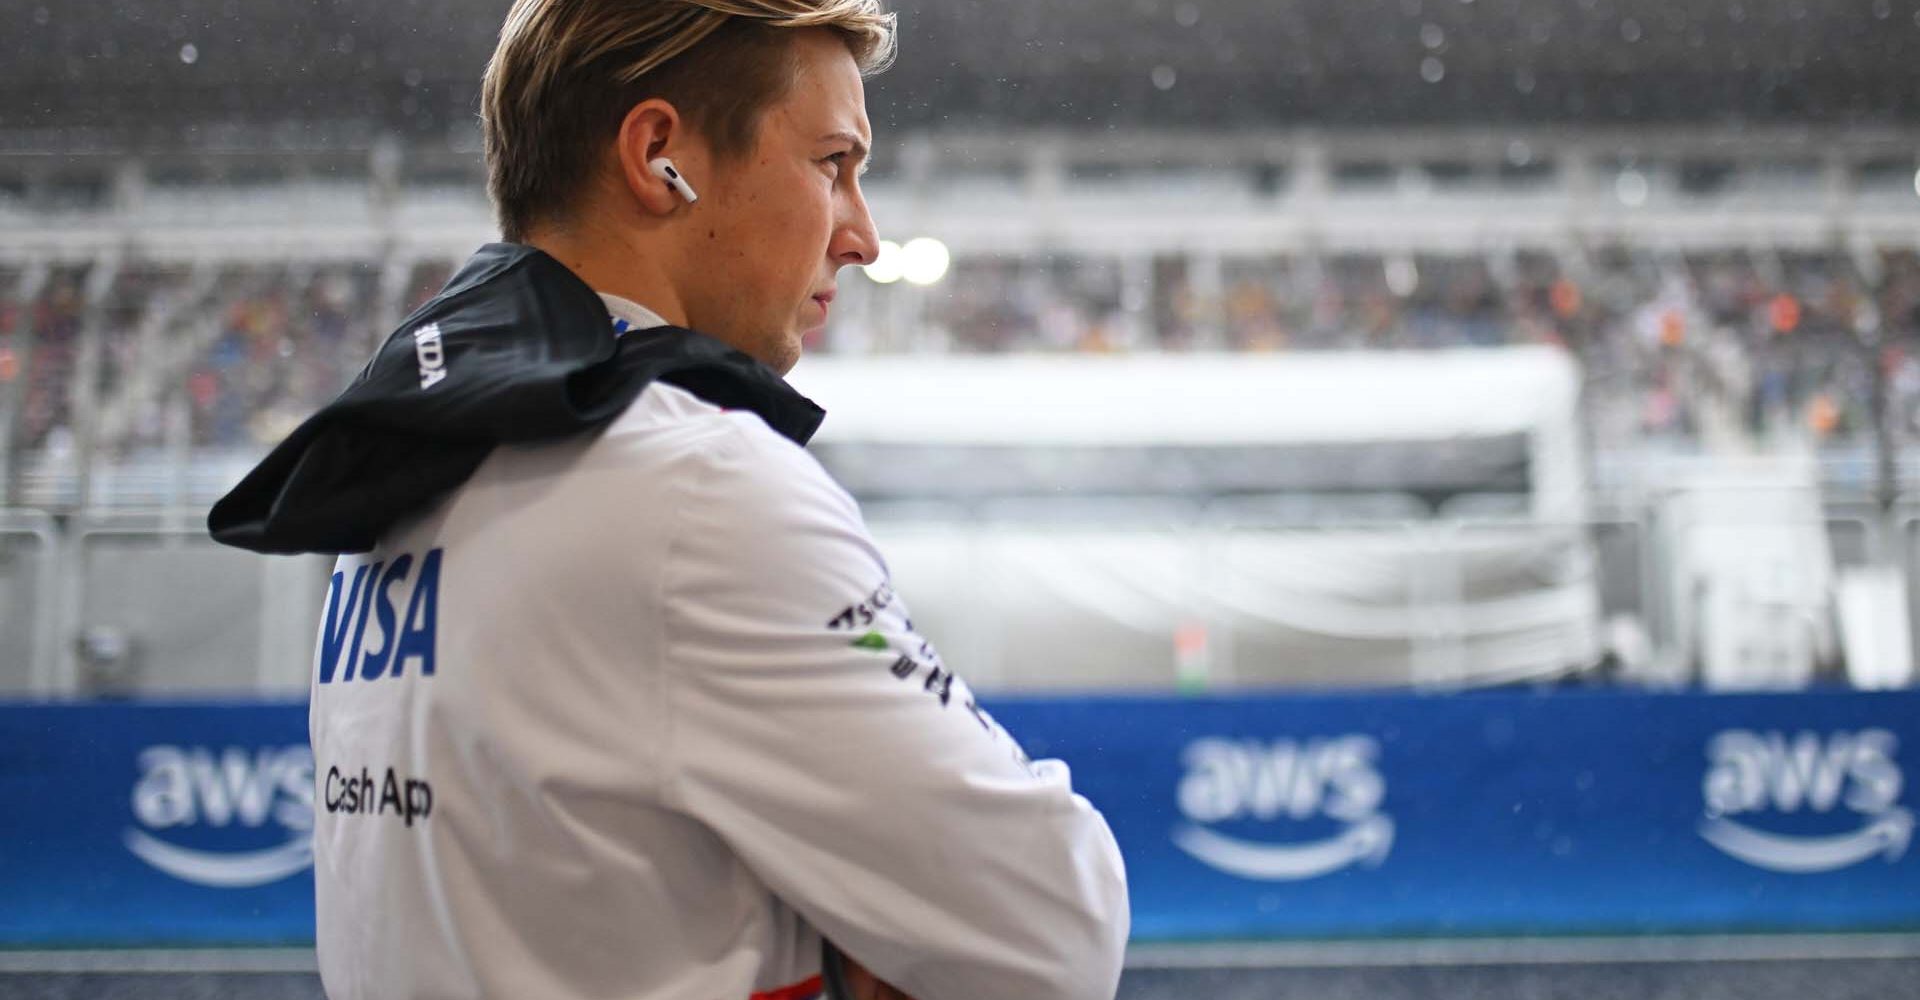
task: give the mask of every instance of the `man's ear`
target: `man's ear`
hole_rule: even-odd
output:
[[[649,160],[664,155],[673,158],[678,170],[688,174],[688,163],[698,170],[703,159],[693,153],[689,133],[674,106],[660,98],[651,98],[632,106],[622,120],[616,143],[617,164],[622,185],[644,212],[663,217],[675,212],[683,203],[666,181],[654,175],[648,167]]]

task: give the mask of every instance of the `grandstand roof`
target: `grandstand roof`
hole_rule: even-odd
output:
[[[900,64],[871,87],[872,115],[882,128],[1049,126],[1077,127],[1529,122],[1916,123],[1920,111],[1920,0],[892,0],[903,26]],[[63,4],[47,0],[0,0],[8,41],[0,45],[0,132],[89,133],[140,145],[193,145],[195,136],[235,125],[302,131],[398,131],[418,138],[471,133],[479,77],[506,5],[505,0],[330,0],[324,3],[181,0],[159,6],[134,0]]]

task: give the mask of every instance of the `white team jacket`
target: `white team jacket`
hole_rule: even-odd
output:
[[[398,525],[375,551],[339,560],[322,623],[310,708],[318,788],[316,843],[317,945],[323,985],[332,1000],[411,998],[794,1000],[819,993],[819,934],[918,1000],[1104,1000],[1114,995],[1129,921],[1125,876],[1113,835],[1058,761],[1030,761],[918,635],[851,498],[802,450],[747,413],[723,411],[676,387],[654,383],[604,432],[554,446],[498,449],[463,488],[426,515]]]

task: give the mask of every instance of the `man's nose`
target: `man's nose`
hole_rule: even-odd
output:
[[[848,216],[836,231],[830,254],[837,266],[872,264],[876,260],[879,252],[879,240],[876,228],[864,199],[855,197]]]

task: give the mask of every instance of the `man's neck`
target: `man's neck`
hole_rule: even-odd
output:
[[[671,284],[657,266],[659,256],[611,236],[588,229],[574,232],[542,232],[529,237],[526,242],[562,263],[596,292],[614,296],[640,306],[666,324],[683,327],[688,326],[685,308]]]

